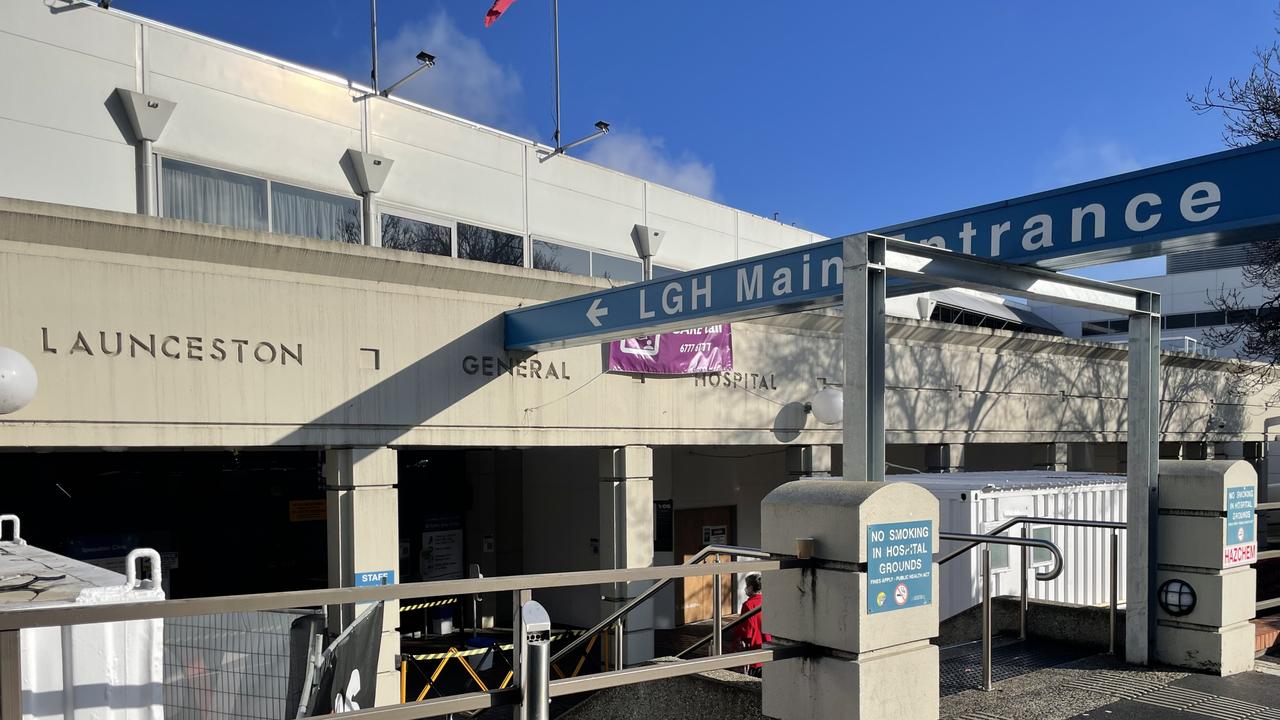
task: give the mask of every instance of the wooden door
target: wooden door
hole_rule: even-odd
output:
[[[675,559],[682,564],[710,544],[731,544],[735,542],[734,523],[735,508],[730,506],[675,511]],[[677,625],[713,619],[713,576],[679,579],[676,584],[677,608],[676,619]],[[722,614],[730,614],[735,611],[733,594],[734,578],[731,572],[721,576]],[[732,558],[720,555],[719,560],[727,562]],[[707,558],[706,562],[714,562],[718,558]]]

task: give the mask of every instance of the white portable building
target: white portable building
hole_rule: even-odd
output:
[[[985,534],[1014,517],[1024,516],[1124,522],[1126,517],[1126,480],[1125,476],[1076,472],[1020,471],[890,475],[887,482],[912,482],[932,492],[940,502],[940,532]],[[1054,581],[1040,582],[1029,572],[1029,597],[1078,605],[1108,606],[1110,599],[1110,546],[1112,530],[1068,527],[1031,523],[1027,525],[1031,537],[1052,540],[1064,556],[1064,571]],[[981,602],[982,568],[980,546],[940,567],[938,605],[943,620]],[[992,544],[993,596],[1020,594],[1019,568],[1022,560],[1022,548]],[[1125,602],[1125,531],[1118,531],[1118,603]],[[1052,563],[1048,551],[1030,550],[1032,568],[1044,568]],[[942,542],[943,555],[962,544]],[[1021,536],[1021,524],[1010,529],[1008,535]]]
[[[55,627],[34,628],[21,630],[22,686],[23,720],[164,720],[163,657],[163,620],[156,619]],[[0,612],[26,608],[161,600],[159,556],[154,550],[136,550],[129,555],[126,576],[27,544],[21,537],[16,517],[2,516],[0,526],[13,522],[13,540],[0,541]],[[151,577],[141,582],[134,577],[138,559],[145,557],[151,561]]]

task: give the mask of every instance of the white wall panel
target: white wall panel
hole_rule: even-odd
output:
[[[0,35],[0,66],[7,69],[0,74],[0,95],[7,99],[0,104],[0,117],[124,144],[132,141],[132,134],[122,111],[116,115],[124,126],[117,124],[107,104],[116,105],[114,94],[117,87],[132,89],[135,85],[134,66],[108,62],[59,47],[11,35]]]
[[[155,148],[160,154],[173,154],[212,166],[243,171],[318,189],[350,195],[354,192],[341,164],[347,149],[361,147],[360,131],[262,103],[160,75],[153,75],[151,93],[178,103],[173,116]],[[210,117],[217,117],[219,122],[209,122]]]
[[[387,154],[379,142],[384,138],[399,145],[408,145],[488,168],[519,175],[523,173],[523,156],[525,144],[513,138],[469,124],[391,101],[375,99],[370,107],[372,141],[371,148],[375,153]]]
[[[10,33],[55,46],[71,49],[80,54],[130,66],[134,65],[136,52],[135,34],[137,25],[132,20],[90,5],[80,4],[72,6],[62,2],[39,0],[6,0],[3,5],[3,26],[0,33]],[[33,69],[25,63],[19,67],[25,70]],[[10,40],[4,39],[0,45],[7,44]]]
[[[136,151],[132,146],[10,121],[0,118],[0,135],[4,146],[0,154],[6,167],[21,168],[21,172],[0,172],[0,197],[18,198],[124,212],[135,212],[137,208]]]
[[[228,96],[252,100],[313,118],[355,129],[360,127],[361,108],[353,99],[353,92],[342,84],[173,31],[149,26],[147,30],[147,70],[153,77],[164,76],[206,88]]]
[[[528,191],[530,232],[535,236],[603,249],[628,257],[635,257],[635,251],[630,235],[633,225],[643,223],[643,214],[641,210],[544,183],[530,181]]]
[[[769,247],[770,251],[792,247],[801,243],[817,241],[820,237],[802,229],[744,212],[737,211],[737,231],[740,242],[744,243],[749,241],[756,246]],[[741,247],[744,257],[747,257],[745,245]]]
[[[690,269],[703,267],[733,260],[736,256],[736,243],[734,234],[715,231],[674,217],[653,212],[651,206],[648,218],[648,225],[668,231],[657,260],[658,264]]]
[[[644,210],[645,192],[645,183],[639,179],[564,155],[544,160],[545,154],[529,146],[526,150],[528,162],[528,173],[530,180],[549,184],[640,210]]]
[[[733,236],[736,232],[735,219],[735,210],[726,206],[716,204],[660,185],[648,184],[647,207],[649,213],[677,219],[683,223],[701,227],[711,231]]]
[[[522,176],[404,143],[383,139],[373,152],[393,158],[395,164],[379,197],[383,202],[392,202],[508,231],[524,232],[524,186]]]

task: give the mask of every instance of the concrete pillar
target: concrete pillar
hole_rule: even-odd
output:
[[[1057,472],[1064,472],[1069,469],[1070,451],[1070,445],[1066,443],[1044,443],[1033,446],[1033,469]]]
[[[832,468],[832,447],[824,445],[808,445],[804,446],[793,446],[786,448],[786,468],[788,475],[795,477],[808,476],[825,476],[830,475]]]
[[[939,717],[938,648],[929,641],[938,635],[938,572],[932,556],[938,551],[939,502],[930,492],[909,483],[869,483],[806,480],[790,482],[772,491],[761,503],[763,549],[781,555],[796,555],[798,538],[813,539],[813,567],[764,573],[763,627],[776,639],[815,645],[814,655],[765,664],[761,707],[765,715],[782,720],[857,718],[864,720],[934,720]]]
[[[1159,531],[1161,542],[1158,550],[1156,659],[1171,665],[1228,676],[1253,669],[1255,632],[1250,620],[1255,616],[1256,574],[1250,565],[1257,557],[1256,505],[1257,474],[1245,461],[1163,461],[1160,466]]]
[[[399,574],[398,494],[396,485],[398,473],[396,450],[385,448],[335,448],[326,450],[324,468],[327,504],[329,583],[331,587],[349,587],[359,584],[359,576],[370,576],[389,571],[388,580],[397,582]],[[379,657],[376,699],[377,706],[399,703],[399,680],[394,658],[399,652],[399,603],[390,600],[384,605],[382,646]],[[365,609],[366,605],[344,606],[330,617],[331,633],[344,628]]]
[[[600,560],[602,570],[653,566],[653,451],[648,446],[626,446],[602,449],[599,453]],[[653,658],[653,603],[649,601],[627,615],[625,626],[624,662],[630,665]],[[618,583],[602,586],[602,611],[609,614],[648,587],[649,583]]]
[[[964,471],[965,466],[964,457],[965,446],[962,444],[946,443],[942,444],[926,445],[925,452],[926,471],[932,473],[952,473]]]

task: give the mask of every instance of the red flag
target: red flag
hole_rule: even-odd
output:
[[[487,11],[484,22],[486,28],[491,26],[516,0],[495,0],[491,8]]]

